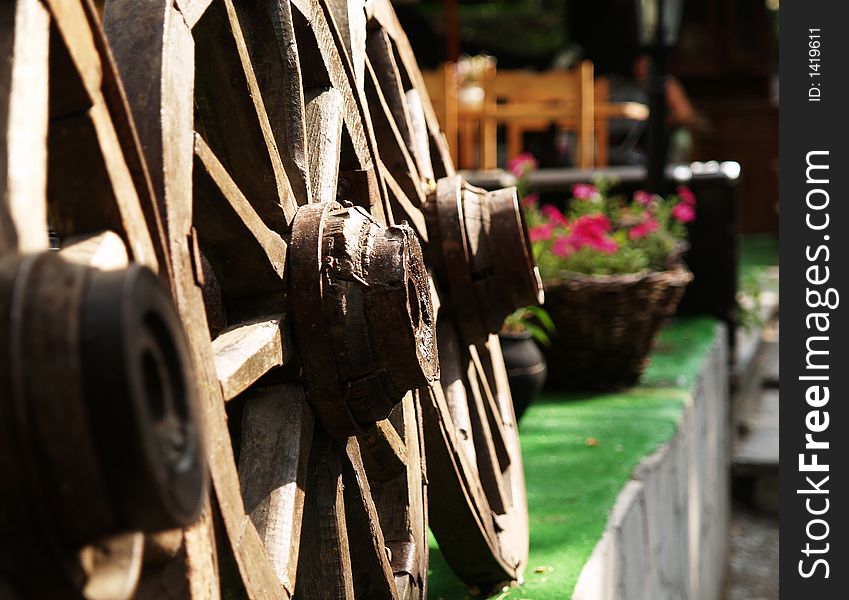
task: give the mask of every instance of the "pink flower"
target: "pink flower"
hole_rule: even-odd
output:
[[[585,215],[577,219],[573,225],[572,234],[569,239],[572,246],[576,250],[586,246],[601,252],[610,254],[614,253],[618,250],[618,246],[614,240],[608,236],[611,224],[607,216],[602,214],[595,214],[593,215]]]
[[[588,200],[596,198],[599,195],[596,186],[589,184],[576,184],[572,186],[572,193],[574,198],[580,200]]]
[[[618,245],[612,238],[606,237],[605,238],[595,241],[592,245],[593,248],[603,253],[608,254],[615,254],[618,250]]]
[[[557,239],[552,246],[552,253],[559,257],[566,258],[572,254],[575,250],[572,245],[570,237],[564,236]]]
[[[567,226],[567,220],[559,209],[555,206],[551,204],[547,204],[541,207],[542,214],[553,224],[557,226]]]
[[[677,188],[677,194],[685,205],[691,206],[695,206],[696,202],[695,196],[690,188],[682,185]]]
[[[672,217],[682,223],[687,223],[695,220],[695,210],[693,206],[685,201],[683,201],[672,208],[671,213]]]
[[[508,169],[515,177],[522,177],[526,175],[537,168],[538,164],[532,154],[526,152],[513,157],[508,163]]]
[[[539,200],[539,194],[537,193],[526,194],[522,199],[522,204],[527,207],[532,207],[537,205]]]
[[[639,204],[643,206],[648,206],[652,204],[655,197],[650,193],[644,190],[639,190],[634,193],[634,200]]]
[[[550,223],[548,223],[532,227],[527,231],[531,242],[541,241],[550,239],[554,229],[554,225]]]
[[[655,219],[650,217],[630,229],[628,235],[630,240],[636,240],[642,238],[658,229],[658,223]]]
[[[587,235],[596,237],[609,233],[611,225],[608,217],[603,214],[591,214],[579,217],[575,222],[573,232],[578,235]]]

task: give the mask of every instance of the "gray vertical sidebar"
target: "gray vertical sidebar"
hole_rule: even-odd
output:
[[[849,22],[846,2],[830,0],[785,0],[780,9],[780,293],[781,302],[780,389],[780,493],[780,585],[783,598],[820,600],[849,598],[849,533],[846,528],[849,497],[849,331],[846,314],[849,309],[849,173]]]

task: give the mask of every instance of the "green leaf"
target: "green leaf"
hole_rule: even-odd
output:
[[[533,317],[537,319],[546,332],[553,333],[556,329],[556,327],[548,312],[544,308],[537,306],[531,306],[526,309]]]
[[[549,337],[547,333],[539,326],[533,323],[529,322],[525,322],[525,327],[530,333],[533,339],[538,342],[546,346],[550,346],[551,342]]]

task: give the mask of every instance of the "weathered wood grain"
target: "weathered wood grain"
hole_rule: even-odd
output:
[[[300,550],[297,574],[297,598],[304,600],[323,600],[327,598],[342,600],[355,600],[355,596],[347,522],[345,510],[342,474],[342,456],[344,449],[321,429],[317,427],[310,455],[306,488]]]
[[[110,231],[105,231],[99,233],[74,237],[67,239],[60,252],[66,260],[80,264],[95,267],[101,270],[115,270],[126,267],[129,263],[126,247],[118,235]]]
[[[312,201],[317,203],[337,200],[337,184],[342,143],[343,113],[343,96],[336,90],[331,88],[320,90],[308,90],[305,100],[306,108],[306,139],[307,143],[310,181],[313,192]]]
[[[388,420],[383,420],[377,422],[362,435],[358,439],[363,461],[371,479],[385,481],[404,473],[408,467],[408,459],[406,445]]]
[[[206,430],[206,442],[211,476],[225,532],[247,593],[252,598],[287,598],[291,596],[278,580],[264,550],[262,542],[245,513],[228,428],[221,387],[215,370],[201,289],[197,283],[187,243],[193,227],[192,172],[194,141],[194,39],[186,23],[172,6],[153,0],[141,2],[117,0],[106,5],[104,21],[111,43],[118,48],[116,59],[126,84],[127,95],[139,128],[139,134],[167,227],[174,277],[174,293],[191,349]],[[189,573],[194,580],[205,579],[218,580],[217,573],[206,571]],[[204,589],[203,581],[191,589]]]
[[[308,203],[310,196],[306,154],[304,96],[301,70],[289,3],[281,0],[263,0],[259,2],[237,2],[233,3],[262,98],[269,125],[296,200],[299,205]]]
[[[501,470],[484,401],[484,393],[481,389],[475,368],[471,361],[466,361],[466,383],[469,387],[468,403],[476,454],[477,471],[486,494],[490,508],[496,514],[504,514],[509,504],[505,493]]]
[[[0,64],[0,163],[0,254],[18,251],[31,252],[47,248],[46,181],[47,167],[48,83],[49,14],[43,4],[20,0],[4,3],[0,7],[0,53],[5,58]]]
[[[349,438],[342,464],[342,474],[346,514],[351,550],[355,558],[352,562],[354,591],[357,598],[367,598],[377,600],[395,600],[399,598],[395,588],[395,582],[378,513],[373,501],[368,478],[360,453],[359,445],[356,438]]]
[[[411,118],[405,96],[400,74],[394,58],[391,42],[388,35],[384,29],[373,29],[368,36],[367,43],[368,60],[374,72],[392,119],[408,152],[413,155],[414,149]]]
[[[248,394],[242,417],[242,433],[239,463],[239,476],[246,509],[261,539],[278,578],[287,590],[294,591],[299,553],[310,447],[313,441],[314,421],[301,384],[288,384],[261,389]]]
[[[390,202],[393,207],[393,212],[398,220],[408,220],[412,225],[423,242],[428,242],[429,238],[426,221],[422,211],[417,208],[410,200],[387,167],[381,161],[379,164],[379,170],[389,192]]]
[[[405,92],[406,105],[410,116],[411,131],[413,142],[413,154],[417,161],[422,178],[428,182],[429,187],[435,186],[435,176],[430,151],[430,142],[428,129],[420,92],[414,88]]]
[[[424,190],[418,174],[417,167],[409,152],[395,123],[380,87],[377,77],[372,68],[369,60],[366,60],[366,94],[373,113],[373,121],[378,142],[383,149],[382,158],[392,174],[407,196],[419,207],[425,201]]]
[[[283,166],[279,149],[273,133],[265,103],[240,23],[232,2],[223,0],[212,4],[192,31],[198,50],[196,70],[197,89],[194,96],[200,120],[199,131],[269,228],[279,233],[287,232],[297,206],[293,191]]]
[[[509,419],[505,419],[499,404],[499,399],[492,388],[492,384],[487,374],[487,370],[483,366],[483,362],[476,346],[469,346],[470,372],[474,371],[478,387],[482,394],[482,406],[487,419],[492,437],[492,442],[498,461],[500,471],[504,471],[510,463],[510,452],[506,443],[507,433],[505,429],[505,420],[509,422]]]
[[[390,0],[370,0],[371,18],[385,30],[392,42],[393,50],[396,57],[396,64],[403,80],[408,82],[404,90],[414,89],[419,90],[431,140],[431,153],[436,177],[451,176],[456,172],[443,135],[440,131],[437,117],[426,91],[425,83],[417,64],[414,53],[392,7]]]
[[[357,88],[362,92],[364,80],[364,63],[366,51],[366,27],[365,0],[328,0],[334,22],[339,32],[349,59],[353,67],[354,81]]]
[[[287,349],[291,347],[291,342],[285,343],[284,318],[281,314],[272,317],[259,319],[252,322],[242,323],[221,333],[212,343],[216,372],[220,382],[224,399],[231,400],[254,383],[272,368],[283,365],[288,360]]]
[[[194,189],[194,220],[205,255],[212,264],[223,290],[232,295],[255,294],[262,291],[279,293],[282,289],[287,249],[287,245],[280,235],[268,228],[204,140],[196,133],[194,149],[196,159],[193,177]]]

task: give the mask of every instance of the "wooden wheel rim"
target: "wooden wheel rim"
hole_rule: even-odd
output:
[[[473,422],[472,440],[490,454],[466,452],[441,385],[408,394],[394,412],[359,438],[342,443],[329,440],[314,422],[298,379],[285,369],[292,356],[286,312],[285,277],[289,228],[299,205],[347,198],[367,209],[383,225],[407,219],[426,245],[429,232],[420,208],[437,180],[454,172],[411,52],[388,1],[344,5],[323,0],[244,4],[226,0],[114,0],[107,5],[105,22],[133,109],[138,137],[90,5],[55,1],[38,18],[53,17],[77,66],[80,83],[65,110],[72,116],[74,99],[96,96],[85,117],[94,119],[107,179],[129,193],[100,200],[94,221],[65,231],[115,230],[122,236],[128,258],[159,270],[171,285],[189,341],[203,409],[215,496],[198,523],[181,534],[151,538],[143,598],[167,580],[175,595],[216,598],[231,569],[249,597],[291,598],[299,569],[313,569],[322,586],[299,585],[300,597],[422,597],[427,569],[422,427],[428,427],[428,451],[434,456],[440,492],[432,497],[435,516],[456,508],[463,540],[453,543],[441,516],[433,525],[452,565],[469,583],[486,584],[520,576],[527,552],[527,521],[515,426],[496,341],[470,346],[455,339],[460,350],[453,360]],[[301,526],[311,533],[317,519],[299,516],[301,509],[334,522],[328,544],[300,548]],[[285,485],[270,490],[251,481],[267,479],[260,462],[270,456],[285,461]],[[268,424],[290,433],[282,449],[270,440],[252,447],[249,432]],[[42,234],[13,240],[16,248],[38,249],[47,246]],[[83,213],[59,203],[53,219],[70,224]],[[239,468],[228,428],[228,410],[241,443]],[[280,529],[268,516],[273,509],[296,515]],[[22,217],[17,200],[6,198],[16,227]],[[23,189],[38,197],[43,180],[36,177]],[[96,113],[112,119],[111,129],[97,129]],[[34,0],[18,0],[12,11],[32,10]],[[7,175],[22,171],[16,160],[7,160]],[[467,547],[473,568],[456,558]],[[71,146],[58,139],[54,149],[67,152]],[[9,247],[8,229],[3,231],[2,248]],[[366,558],[352,565],[351,552]],[[195,55],[196,44],[211,60]],[[14,234],[34,230],[22,225]]]
[[[300,383],[257,382],[261,375],[291,361],[293,348],[286,315],[285,274],[288,268],[291,224],[299,205],[348,199],[369,209],[378,222],[392,223],[379,177],[374,176],[375,147],[354,79],[355,72],[334,22],[334,12],[323,2],[246,4],[219,0],[209,3],[113,2],[106,7],[105,25],[125,79],[136,119],[148,125],[142,137],[168,225],[176,296],[188,331],[207,407],[212,479],[225,539],[223,559],[231,554],[240,582],[250,597],[343,597],[421,598],[427,566],[418,395],[410,393],[385,422],[346,442],[331,441],[314,420]],[[186,539],[186,572],[204,565],[214,586],[215,571],[203,563],[204,548],[212,547],[208,521],[202,521]],[[227,432],[225,402],[232,422],[241,414],[239,466]],[[158,48],[158,63],[152,74],[141,69],[138,47]],[[268,461],[285,466],[280,487],[269,486]],[[223,307],[227,323],[208,323],[204,308]],[[238,270],[263,265],[252,282]],[[209,287],[222,289],[219,301],[210,300]],[[241,250],[252,253],[231,269]],[[393,521],[390,505],[404,510]],[[226,231],[213,220],[236,224]],[[237,354],[254,342],[248,358]],[[196,575],[190,586],[205,580]]]

